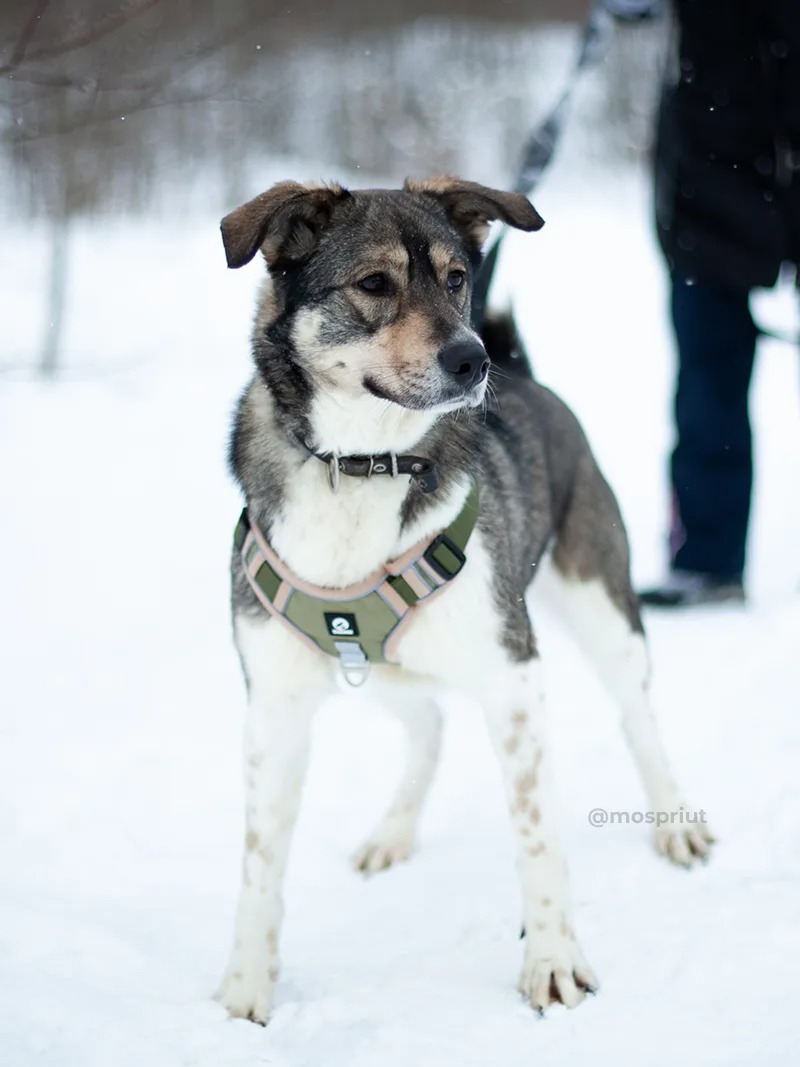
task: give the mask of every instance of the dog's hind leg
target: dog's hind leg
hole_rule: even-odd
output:
[[[356,869],[369,873],[379,871],[408,858],[411,853],[425,800],[437,766],[441,743],[442,715],[434,700],[417,692],[408,693],[402,686],[384,705],[401,720],[406,729],[407,741],[406,763],[401,781],[388,810],[353,859]]]
[[[282,885],[309,754],[311,721],[320,699],[331,685],[318,656],[275,622],[240,617],[236,624],[236,640],[248,682],[249,699],[245,735],[246,825],[245,850],[233,948],[217,997],[232,1016],[267,1023],[279,968],[278,943],[283,912]]]
[[[571,1008],[583,1001],[586,992],[595,990],[598,982],[586,962],[573,932],[566,866],[555,825],[554,796],[547,745],[544,701],[539,660],[535,657],[526,663],[509,664],[501,674],[488,678],[481,699],[489,732],[500,765],[517,845],[517,863],[521,886],[526,950],[518,989],[540,1013],[553,1001]]]
[[[650,698],[648,654],[637,599],[630,583],[628,543],[616,500],[588,453],[578,473],[569,508],[559,528],[551,575],[543,571],[537,583],[563,619],[570,633],[594,666],[608,691],[620,708],[624,734],[639,771],[656,825],[655,837],[657,849],[675,863],[688,866],[696,857],[705,858],[714,839],[704,822],[684,821],[684,811],[688,811],[661,742]]]

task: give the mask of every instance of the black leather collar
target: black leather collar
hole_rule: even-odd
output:
[[[339,456],[334,453],[317,453],[304,442],[299,440],[305,450],[328,467],[330,485],[334,492],[338,489],[341,474],[356,477],[388,476],[409,475],[424,493],[433,493],[438,488],[439,480],[435,467],[429,459],[413,455],[398,455],[394,453],[366,456]]]

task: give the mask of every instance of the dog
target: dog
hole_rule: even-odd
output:
[[[624,731],[653,811],[677,812],[686,807],[659,739],[648,695],[648,657],[638,603],[631,586],[627,537],[616,501],[573,414],[553,393],[533,380],[511,318],[493,318],[479,336],[470,323],[470,292],[492,221],[533,232],[544,223],[527,198],[452,177],[406,182],[402,189],[350,191],[340,186],[281,182],[225,217],[220,226],[229,268],[240,268],[262,252],[268,270],[251,335],[256,372],[237,406],[229,462],[247,502],[232,558],[233,629],[249,696],[246,730],[246,841],[233,951],[217,997],[231,1015],[266,1024],[278,975],[283,879],[306,766],[313,712],[341,678],[368,686],[409,728],[408,760],[396,797],[354,862],[369,873],[408,858],[439,753],[441,718],[435,700],[436,687],[459,688],[479,698],[501,769],[516,843],[526,937],[519,990],[539,1013],[556,1001],[573,1008],[598,986],[573,931],[564,861],[554,824],[540,659],[524,596],[547,557],[571,632],[595,666],[621,710]],[[671,822],[656,829],[657,848],[679,865],[706,858],[713,839],[705,826]],[[358,617],[366,595],[376,612],[385,603],[395,613],[376,636]],[[286,598],[301,604],[293,618]]]

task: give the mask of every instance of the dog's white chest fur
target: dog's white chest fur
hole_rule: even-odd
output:
[[[329,587],[342,587],[361,580],[387,562],[401,555],[423,537],[432,536],[447,526],[457,515],[467,495],[468,485],[444,497],[401,533],[401,508],[408,491],[409,477],[376,476],[368,480],[343,476],[337,493],[331,491],[325,466],[315,460],[303,466],[287,486],[281,513],[272,526],[271,540],[274,549],[292,571],[306,581]]]

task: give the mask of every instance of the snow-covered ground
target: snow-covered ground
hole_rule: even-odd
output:
[[[75,239],[65,379],[51,385],[31,382],[20,369],[0,377],[0,869],[0,1063],[5,1067],[178,1067],[522,1067],[531,1063],[713,1067],[786,1067],[798,1044],[800,645],[800,408],[797,351],[764,343],[754,393],[758,472],[748,606],[649,619],[663,733],[693,804],[704,809],[720,841],[709,867],[687,873],[657,859],[641,826],[590,827],[589,809],[639,809],[644,801],[608,701],[555,624],[542,616],[563,824],[582,945],[602,981],[601,994],[570,1014],[558,1007],[538,1020],[514,992],[520,958],[518,890],[499,781],[477,707],[450,695],[445,754],[413,862],[367,881],[350,871],[347,860],[386,801],[401,760],[400,729],[362,699],[333,701],[319,716],[314,758],[288,876],[282,976],[269,1028],[228,1020],[212,999],[231,935],[242,831],[239,757],[244,695],[228,631],[227,549],[240,502],[225,473],[224,454],[230,407],[248,372],[247,332],[258,267],[227,273],[216,227],[225,205],[213,204],[207,218],[81,227]],[[661,267],[648,234],[646,176],[628,171],[564,183],[562,167],[535,200],[549,224],[541,234],[510,239],[500,283],[512,293],[540,375],[574,405],[624,506],[639,581],[657,576],[661,564],[671,363]],[[39,322],[45,242],[36,229],[4,228],[3,365],[32,360]],[[771,296],[762,314],[774,321],[785,313]]]

